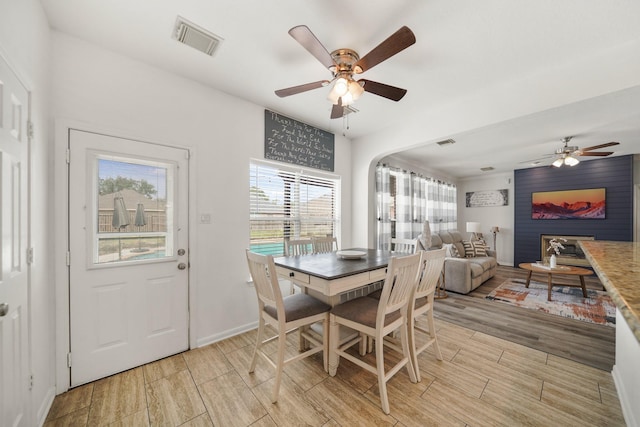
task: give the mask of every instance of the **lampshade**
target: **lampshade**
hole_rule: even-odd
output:
[[[477,233],[481,232],[481,224],[478,222],[467,222],[466,225],[466,231],[470,233]]]

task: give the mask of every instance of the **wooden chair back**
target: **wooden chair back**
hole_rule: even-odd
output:
[[[409,300],[414,295],[417,284],[419,271],[420,267],[421,253],[417,253],[412,255],[397,257],[392,257],[387,268],[387,273],[380,298],[377,315],[377,328],[384,328],[385,316],[399,310],[406,317]]]
[[[419,273],[420,277],[415,294],[415,299],[428,297],[433,295],[440,279],[445,260],[446,248],[428,251],[423,251],[422,255],[420,271]]]
[[[333,252],[338,250],[337,243],[337,237],[313,237],[313,249],[314,253],[326,253]]]
[[[418,243],[418,239],[412,239],[392,238],[390,243],[389,250],[395,252],[400,253],[404,253],[413,254],[417,252]]]
[[[283,302],[283,297],[280,288],[273,258],[271,255],[264,255],[252,252],[247,248],[246,255],[249,269],[257,295],[259,306],[259,311],[261,314],[265,306],[276,307],[278,313],[279,319],[284,319]]]
[[[314,247],[312,239],[296,239],[292,240],[288,239],[285,239],[284,244],[284,252],[285,256],[292,256],[305,255],[313,253],[313,249]]]

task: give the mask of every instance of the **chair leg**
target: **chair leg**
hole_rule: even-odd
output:
[[[385,414],[390,414],[390,409],[388,399],[387,389],[386,385],[384,363],[384,354],[383,350],[384,346],[384,339],[380,335],[375,341],[375,353],[377,370],[377,374],[379,386],[379,391],[382,409]]]
[[[329,362],[329,326],[328,315],[323,321],[323,356],[322,354],[323,360],[323,365],[325,372],[328,372]]]
[[[284,360],[286,344],[286,331],[280,330],[278,340],[278,352],[276,358],[276,372],[274,385],[272,397],[272,403],[276,403],[278,399],[279,390],[281,382],[284,365]]]
[[[409,324],[405,323],[401,329],[400,327],[400,338],[403,354],[403,355],[407,360],[407,371],[411,382],[414,383],[418,382],[416,373],[417,369],[417,362],[414,366],[414,361],[412,357],[413,353],[409,345],[409,335],[408,328]]]
[[[339,345],[339,324],[336,322],[335,315],[331,314],[330,316],[329,335],[329,356],[328,371],[330,376],[335,376],[339,362],[339,356],[336,352]]]
[[[257,363],[258,352],[262,344],[264,333],[265,324],[264,320],[260,314],[258,329],[256,336],[256,342],[251,363],[249,369],[249,373],[253,373],[255,371],[256,361]]]
[[[441,352],[437,338],[433,313],[433,308],[427,314],[428,325],[430,337],[433,341],[434,350],[437,360],[442,361],[443,357]]]
[[[417,357],[417,344],[415,338],[415,319],[412,317],[408,319],[408,325],[407,330],[409,349],[410,354],[411,366],[413,370],[415,376],[416,382],[421,382],[421,377]]]

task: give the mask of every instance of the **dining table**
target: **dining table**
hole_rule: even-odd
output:
[[[347,250],[296,256],[284,256],[274,258],[277,273],[279,277],[289,280],[314,296],[333,306],[341,302],[340,296],[345,293],[385,279],[386,275],[386,270],[392,256],[401,256],[407,254],[397,253],[386,250],[381,250],[361,248],[352,248]]]

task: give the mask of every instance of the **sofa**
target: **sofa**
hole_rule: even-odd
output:
[[[467,294],[478,287],[496,274],[497,267],[496,252],[486,248],[483,242],[472,242],[464,238],[458,230],[451,230],[432,233],[430,249],[439,249],[447,246],[447,255],[445,259],[444,271],[445,289],[456,293]]]

